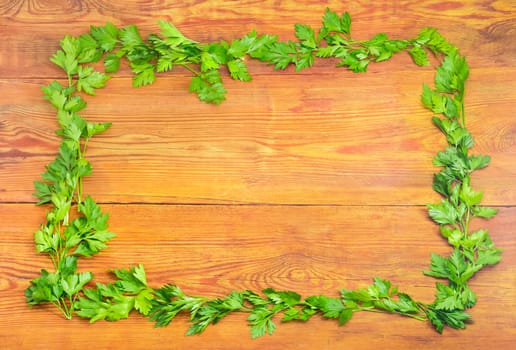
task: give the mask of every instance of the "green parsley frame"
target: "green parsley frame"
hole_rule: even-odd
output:
[[[187,38],[171,23],[160,21],[161,34],[150,34],[145,42],[134,25],[119,28],[109,23],[100,27],[92,26],[90,32],[77,37],[65,36],[51,61],[64,70],[67,76],[68,86],[55,81],[42,88],[45,97],[57,111],[58,133],[62,139],[56,159],[47,166],[42,181],[35,181],[37,204],[49,206],[45,221],[34,235],[37,252],[49,254],[55,271],[41,270],[40,276],[32,280],[25,292],[27,303],[32,306],[52,302],[69,320],[75,314],[91,321],[104,320],[114,321],[125,318],[134,310],[151,319],[158,326],[167,326],[179,312],[189,314],[191,323],[187,335],[200,333],[232,312],[246,312],[253,339],[276,330],[275,316],[282,314],[281,322],[308,321],[313,315],[336,319],[342,326],[358,311],[393,313],[431,323],[440,334],[444,327],[465,328],[471,317],[465,311],[476,304],[476,295],[468,286],[469,279],[484,267],[501,261],[501,249],[496,248],[485,228],[470,232],[469,225],[471,218],[492,218],[498,210],[480,205],[483,195],[470,187],[472,173],[487,166],[490,156],[468,154],[474,142],[466,126],[464,102],[465,86],[469,71],[465,58],[433,28],[425,28],[412,40],[394,40],[381,33],[366,41],[354,41],[351,36],[351,16],[346,12],[340,15],[326,8],[321,28],[317,33],[308,25],[295,24],[296,41],[281,42],[274,35],[258,35],[255,30],[240,39],[203,44]],[[190,88],[203,101],[217,104],[223,102],[226,93],[220,71],[223,66],[234,80],[251,81],[245,62],[246,57],[261,60],[279,70],[294,65],[297,71],[311,67],[317,58],[333,58],[338,60],[338,65],[356,72],[365,72],[370,63],[388,60],[395,53],[407,51],[418,66],[429,65],[428,52],[442,62],[436,68],[434,87],[424,84],[421,102],[434,114],[432,121],[447,139],[448,146],[434,157],[434,165],[441,168],[434,176],[432,188],[442,196],[440,203],[428,204],[428,215],[440,228],[440,232],[453,249],[449,256],[431,255],[430,268],[423,273],[445,282],[436,282],[435,300],[430,303],[419,302],[381,278],[375,277],[371,285],[355,290],[341,289],[339,297],[316,295],[304,298],[294,291],[279,291],[268,287],[259,293],[248,290],[233,291],[220,299],[186,295],[178,286],[167,284],[159,288],[149,287],[143,265],[113,271],[115,282],[92,286],[93,273],[78,271],[78,259],[98,254],[115,235],[108,230],[108,216],[91,197],[83,194],[82,178],[91,174],[92,166],[85,157],[88,142],[94,136],[107,130],[111,124],[89,122],[78,114],[87,106],[80,93],[92,95],[106,84],[110,73],[117,72],[122,59],[127,60],[134,74],[133,85],[137,87],[153,83],[157,73],[169,71],[178,65],[192,72]],[[90,64],[104,59],[105,73],[97,71]]]

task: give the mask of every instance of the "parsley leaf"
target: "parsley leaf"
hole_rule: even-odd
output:
[[[185,295],[181,289],[174,285],[166,285],[155,290],[155,297],[151,301],[152,307],[149,313],[150,320],[156,322],[156,327],[163,327],[168,325],[175,317],[179,313],[183,311],[190,312],[194,316],[207,300],[204,298],[194,297]]]
[[[343,325],[352,318],[353,313],[353,309],[346,307],[343,302],[341,298],[333,298],[322,295],[317,296],[313,296],[306,299],[306,304],[311,308],[320,310],[324,318],[333,318],[338,319],[339,325]]]
[[[187,332],[187,335],[197,334],[203,332],[209,324],[215,324],[230,313],[239,310],[243,307],[244,299],[243,293],[235,292],[235,291],[222,299],[216,299],[208,301],[192,314],[191,320],[193,323]]]
[[[323,20],[323,27],[329,32],[337,32],[346,34],[350,34],[351,24],[351,18],[348,12],[343,13],[340,18],[335,12],[333,12],[328,8],[327,8],[324,15]]]
[[[252,80],[250,75],[249,74],[247,67],[242,59],[235,59],[227,62],[227,66],[231,76],[233,79],[237,79],[243,81],[250,81]]]
[[[177,28],[174,24],[163,20],[159,20],[158,23],[161,30],[161,34],[165,37],[164,42],[171,47],[175,47],[186,43],[191,44],[195,42],[190,39],[186,38]]]
[[[152,84],[155,81],[156,77],[154,72],[156,67],[152,64],[148,63],[131,63],[131,68],[135,75],[133,78],[133,87],[139,87]]]
[[[459,213],[456,207],[446,199],[444,199],[438,204],[428,204],[427,206],[429,210],[429,215],[436,223],[441,224],[452,224],[456,223],[459,218]]]
[[[190,92],[196,92],[199,97],[200,101],[211,102],[216,104],[220,104],[225,98],[226,91],[222,84],[222,81],[219,70],[212,70],[193,77],[190,84]]]
[[[118,279],[112,284],[105,284],[97,283],[95,288],[88,288],[84,289],[84,296],[80,297],[75,304],[79,316],[90,319],[90,322],[101,320],[115,321],[129,317],[129,313],[134,309],[146,316],[151,310],[154,291],[148,287],[143,266],[140,265],[126,270],[122,269],[112,271]]]
[[[120,62],[120,56],[116,54],[110,54],[105,57],[104,63],[105,71],[109,73],[113,73],[118,71],[119,70]]]
[[[106,82],[110,77],[100,72],[94,71],[92,67],[84,67],[80,66],[77,71],[78,75],[77,87],[78,91],[83,91],[88,94],[95,95],[94,89],[98,89],[104,87]]]
[[[58,51],[51,57],[50,61],[54,63],[60,67],[66,72],[69,77],[77,72],[78,66],[79,68],[78,56],[80,52],[80,44],[77,38],[67,35],[61,40],[60,45],[63,49]]]
[[[317,46],[315,36],[315,32],[310,26],[302,24],[296,24],[295,27],[295,35],[299,40],[302,46],[306,47],[310,49],[315,49]]]
[[[91,34],[97,41],[104,52],[109,52],[113,50],[119,42],[119,29],[114,25],[108,22],[107,22],[105,26],[99,27],[91,26],[90,30]]]

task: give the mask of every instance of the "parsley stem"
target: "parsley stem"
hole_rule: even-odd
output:
[[[52,302],[61,312],[65,317],[68,320],[72,318],[72,313],[69,307],[68,307],[64,298],[61,298],[56,301],[57,302]]]
[[[77,183],[77,197],[76,199],[78,205],[82,202],[83,184],[83,176],[78,176]],[[79,144],[77,148],[77,156],[78,160],[83,160],[84,158],[84,154],[86,153],[88,144],[89,138],[85,138],[85,140],[81,151],[81,145]]]
[[[82,200],[83,186],[83,181],[82,177],[79,177],[78,181],[77,198],[77,204],[81,204]]]
[[[469,222],[471,218],[471,209],[468,207],[466,214],[465,213],[466,216],[464,224],[464,234],[465,236],[469,234]]]
[[[462,127],[465,128],[466,128],[466,119],[465,112],[464,99],[462,95],[461,96],[461,115]]]
[[[83,156],[86,152],[88,144],[88,142],[90,138],[89,137],[85,139],[81,155],[81,159]]]
[[[189,64],[185,63],[180,63],[182,64],[177,64],[185,68],[195,75],[197,76],[201,76],[202,74],[189,66]]]
[[[49,254],[53,265],[55,270],[58,270],[58,261],[60,260],[56,260],[56,256],[53,254]]]
[[[359,308],[355,311],[363,311],[379,313],[396,314],[409,317],[420,321],[427,321],[427,318],[423,316],[413,314],[409,313],[395,311],[391,311],[373,308]]]

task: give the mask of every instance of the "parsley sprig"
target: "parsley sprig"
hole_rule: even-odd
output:
[[[31,282],[31,286],[25,292],[28,304],[34,305],[44,302],[50,302],[56,305],[67,318],[71,318],[76,309],[75,303],[84,286],[94,278],[91,272],[77,273],[77,261],[79,256],[90,256],[96,254],[106,247],[106,242],[116,236],[107,229],[108,214],[104,213],[93,199],[87,195],[84,199],[82,181],[83,177],[90,175],[92,171],[91,164],[84,157],[89,139],[110,127],[111,123],[93,123],[87,121],[78,113],[86,107],[86,102],[75,92],[82,91],[94,95],[94,89],[103,87],[107,77],[102,73],[94,72],[93,68],[80,65],[100,57],[91,52],[91,43],[86,35],[76,39],[67,35],[61,42],[61,49],[50,59],[64,70],[68,77],[68,87],[56,81],[42,88],[45,97],[57,111],[57,118],[60,128],[56,133],[63,138],[56,159],[48,165],[42,175],[43,181],[35,182],[35,196],[39,198],[38,205],[47,204],[52,208],[46,214],[47,221],[35,234],[36,251],[40,253],[47,253],[51,258],[55,272],[41,271],[41,276]],[[79,214],[76,218],[71,218],[74,207]]]
[[[501,249],[495,247],[487,231],[483,229],[470,232],[470,222],[473,217],[490,218],[497,213],[496,209],[480,205],[483,194],[472,189],[470,185],[472,172],[485,167],[489,164],[490,157],[481,155],[468,155],[474,144],[473,138],[466,128],[466,120],[464,102],[465,82],[469,74],[469,69],[465,59],[452,48],[446,48],[446,55],[435,76],[435,90],[424,84],[422,98],[424,106],[434,112],[443,115],[439,119],[436,115],[432,118],[433,122],[446,137],[449,146],[434,157],[434,165],[441,167],[441,171],[434,175],[433,189],[443,197],[440,203],[428,205],[429,215],[440,227],[441,233],[454,248],[453,252],[448,258],[435,254],[431,255],[430,270],[423,272],[427,275],[446,280],[448,285],[436,282],[436,299],[427,312],[428,318],[440,333],[446,324],[463,328],[463,321],[470,320],[463,310],[473,307],[476,302],[476,294],[468,287],[468,282],[474,274],[486,266],[498,263],[501,259]]]
[[[192,324],[186,334],[191,335],[203,332],[209,324],[216,324],[224,317],[234,312],[244,312],[249,314],[247,319],[253,338],[273,333],[277,326],[273,319],[282,315],[280,322],[299,321],[307,321],[313,316],[318,314],[324,318],[336,319],[341,326],[349,321],[355,312],[364,311],[395,313],[421,320],[426,320],[425,313],[426,305],[416,302],[407,294],[398,292],[397,288],[391,287],[391,282],[375,277],[374,283],[367,288],[354,291],[350,290],[341,290],[341,297],[330,297],[323,295],[311,296],[303,300],[298,293],[291,291],[278,291],[272,288],[263,289],[262,296],[249,290],[238,292],[234,291],[225,297],[212,299],[198,297],[186,296],[176,285],[167,285],[155,291],[157,296],[152,302],[153,306],[150,312],[150,319],[160,327],[166,326],[181,312],[190,313],[190,320]]]
[[[58,134],[62,139],[56,159],[47,166],[41,181],[35,182],[37,204],[49,206],[45,222],[34,235],[37,252],[49,254],[54,271],[41,270],[40,276],[32,280],[25,292],[28,305],[52,303],[69,319],[75,314],[94,322],[100,320],[114,321],[128,317],[133,310],[145,315],[159,327],[166,326],[180,313],[189,314],[191,325],[187,335],[202,333],[210,324],[215,324],[233,312],[246,312],[252,338],[275,332],[277,318],[282,322],[307,321],[315,315],[336,320],[342,326],[360,311],[391,313],[431,323],[439,333],[446,327],[464,328],[471,319],[466,310],[476,304],[476,296],[467,283],[480,270],[501,260],[501,249],[495,247],[486,229],[470,231],[470,221],[475,218],[491,218],[497,213],[496,209],[481,205],[483,194],[471,188],[471,173],[488,166],[490,156],[469,154],[475,142],[466,127],[464,99],[469,68],[464,57],[433,28],[424,28],[414,40],[389,39],[383,32],[366,41],[355,41],[351,35],[351,18],[348,13],[338,14],[327,9],[318,33],[308,25],[296,24],[294,33],[297,40],[284,42],[272,35],[258,35],[255,30],[239,39],[204,44],[185,37],[171,22],[159,21],[160,34],[150,34],[145,41],[134,24],[120,29],[109,23],[99,27],[92,26],[89,33],[77,37],[65,36],[51,60],[67,74],[67,85],[55,81],[42,88],[44,96],[57,111]],[[138,87],[154,83],[157,75],[181,67],[192,73],[189,90],[196,93],[201,101],[220,104],[226,95],[222,77],[228,74],[232,79],[247,81],[252,79],[246,64],[248,58],[260,60],[280,70],[293,66],[297,71],[311,67],[317,58],[337,58],[337,67],[346,67],[354,72],[365,72],[369,64],[388,60],[397,52],[407,52],[418,66],[429,65],[429,52],[442,62],[436,69],[434,87],[424,84],[421,100],[423,105],[435,114],[431,120],[446,137],[448,146],[434,157],[434,164],[442,169],[433,177],[433,189],[442,196],[441,202],[428,205],[428,215],[439,227],[442,235],[454,249],[448,257],[432,253],[429,269],[424,274],[440,280],[436,285],[435,301],[428,303],[419,301],[393,287],[390,281],[375,277],[371,285],[355,290],[342,289],[336,296],[315,295],[303,299],[298,293],[267,288],[259,294],[249,290],[231,292],[224,297],[212,298],[186,295],[178,286],[168,284],[155,289],[148,285],[143,265],[112,271],[116,281],[106,284],[93,282],[93,273],[77,271],[79,258],[97,255],[115,235],[108,230],[108,216],[92,198],[83,194],[83,178],[91,174],[93,168],[85,156],[89,139],[107,130],[111,123],[90,123],[79,114],[87,105],[81,94],[94,95],[119,68],[123,60],[127,61],[134,75],[133,86]],[[103,59],[105,72],[96,71],[92,64]]]

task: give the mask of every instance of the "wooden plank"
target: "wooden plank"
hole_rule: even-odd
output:
[[[434,77],[431,69],[409,71],[377,71],[369,75],[356,75],[343,71],[306,78],[294,75],[257,76],[252,83],[228,82],[228,101],[218,107],[198,102],[196,96],[187,93],[188,78],[171,76],[158,81],[153,86],[131,90],[129,79],[113,79],[108,87],[92,99],[86,113],[91,120],[114,122],[109,132],[89,142],[89,155],[94,167],[94,175],[86,181],[87,190],[100,202],[230,203],[377,204],[424,204],[437,199],[431,188],[431,175],[438,170],[431,161],[436,152],[444,147],[444,139],[430,121],[431,115],[419,104],[420,86]],[[39,89],[44,80],[16,82],[2,80],[0,86],[6,92],[0,132],[0,181],[4,183],[0,199],[9,202],[32,202],[33,182],[54,157],[59,141],[54,132],[56,126],[52,108],[42,98]],[[515,204],[515,174],[511,160],[515,155],[513,111],[516,94],[514,90],[501,94],[516,74],[516,69],[508,72],[487,69],[474,70],[467,107],[469,127],[477,142],[475,153],[492,155],[493,161],[489,168],[474,174],[474,184],[486,192],[486,203],[493,205]],[[494,79],[486,88],[484,81]]]
[[[389,279],[418,299],[431,302],[434,293],[433,280],[420,272],[427,268],[430,252],[445,254],[450,250],[438,235],[436,227],[427,219],[424,208],[413,207],[255,206],[232,206],[104,205],[103,209],[111,214],[110,227],[118,235],[100,255],[80,262],[80,269],[93,271],[99,281],[108,282],[107,268],[124,268],[141,262],[145,265],[149,282],[155,288],[166,282],[179,284],[185,292],[195,295],[221,296],[232,290],[250,289],[257,291],[267,287],[295,290],[305,296],[322,293],[336,296],[339,289],[366,286],[374,275]],[[107,348],[123,335],[128,348],[152,347],[170,343],[179,348],[211,349],[237,346],[239,341],[244,349],[273,348],[297,348],[302,344],[315,348],[342,348],[346,346],[358,346],[369,349],[385,341],[397,348],[431,348],[475,346],[488,340],[496,349],[507,349],[514,337],[514,317],[511,311],[515,306],[516,246],[509,233],[513,227],[516,208],[505,208],[494,220],[474,222],[474,226],[490,229],[493,240],[505,249],[502,263],[479,273],[470,283],[478,296],[478,305],[471,310],[475,323],[465,331],[457,332],[447,330],[442,337],[417,321],[385,315],[357,314],[349,324],[340,329],[335,322],[315,319],[306,324],[280,324],[274,336],[252,341],[241,341],[249,337],[244,315],[231,315],[199,337],[182,337],[188,326],[183,316],[166,329],[154,329],[152,325],[138,317],[115,323],[100,322],[90,326],[82,320],[65,321],[49,307],[29,309],[23,302],[23,291],[40,268],[50,268],[47,257],[35,253],[31,235],[43,218],[44,209],[22,204],[4,205],[0,206],[0,222],[10,222],[10,232],[0,236],[0,252],[3,258],[0,267],[0,284],[3,296],[0,300],[0,320],[0,333],[5,349],[39,347],[45,344],[62,345],[66,348],[82,348],[94,337],[99,348]]]
[[[385,32],[393,37],[402,38],[416,35],[423,26],[438,27],[444,35],[470,55],[475,66],[493,66],[492,56],[496,55],[496,65],[509,67],[514,66],[514,48],[511,36],[506,34],[514,28],[514,10],[508,2],[499,1],[494,4],[490,1],[464,2],[421,1],[359,2],[344,4],[338,1],[331,1],[324,4],[307,0],[301,1],[256,1],[252,3],[241,3],[214,1],[177,2],[171,1],[149,4],[133,3],[115,4],[105,1],[98,1],[93,5],[79,2],[66,6],[49,3],[37,3],[37,7],[19,0],[5,3],[1,8],[0,32],[9,34],[0,44],[0,52],[10,52],[0,58],[0,77],[18,78],[56,76],[56,71],[47,59],[58,47],[58,41],[67,33],[78,35],[88,30],[90,25],[102,25],[109,21],[121,26],[137,23],[144,35],[159,31],[156,21],[162,19],[173,21],[186,35],[200,41],[238,38],[255,28],[261,33],[275,33],[285,40],[293,38],[293,27],[295,23],[306,23],[318,29],[326,6],[339,13],[349,10],[353,19],[353,30],[357,39],[366,39],[379,32]],[[36,23],[38,27],[37,36],[30,32],[30,41],[25,38],[29,33],[27,24]]]

